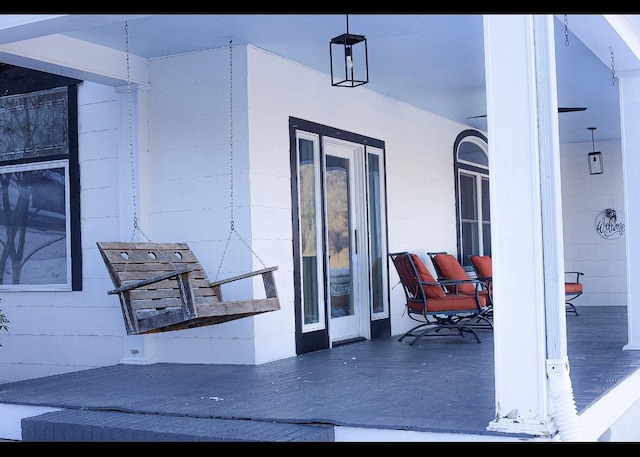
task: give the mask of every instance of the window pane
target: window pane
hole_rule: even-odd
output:
[[[368,162],[369,210],[369,228],[370,230],[369,239],[371,247],[371,258],[372,310],[372,314],[385,312],[383,292],[383,278],[382,239],[381,226],[382,222],[380,213],[381,209],[379,157],[370,153],[367,155]]]
[[[465,161],[481,165],[488,166],[488,158],[484,151],[477,145],[469,141],[464,141],[460,143],[458,150],[458,160]]]
[[[482,189],[482,217],[483,221],[490,221],[490,208],[489,185],[489,180],[486,178],[482,178],[482,185],[481,183]]]
[[[15,288],[21,286],[48,286],[45,288],[66,289],[70,287],[70,253],[68,213],[69,203],[68,180],[68,161],[63,160],[54,162],[0,167],[0,190],[1,194],[0,211],[0,241],[2,245],[2,252],[0,256],[0,285],[4,288]]]
[[[0,97],[0,160],[5,161],[28,158],[47,157],[63,154],[69,155],[67,87],[62,87],[54,89],[10,96]]]
[[[471,253],[478,252],[478,224],[476,223],[463,222],[462,225],[462,258],[466,260],[466,255]]]
[[[299,139],[298,144],[299,166],[300,231],[302,254],[302,259],[303,325],[318,324],[320,320],[318,278],[317,217],[316,201],[317,197],[317,185],[315,167],[314,142],[306,139]]]
[[[491,256],[491,242],[490,223],[484,223],[483,226],[483,249],[482,254],[485,255]]]
[[[476,199],[476,184],[475,177],[470,175],[460,174],[460,208],[461,218],[465,220],[477,220]]]
[[[350,161],[344,158],[331,156],[326,156],[326,200],[327,222],[327,235],[330,277],[331,317],[350,316],[354,314],[354,308],[351,282],[353,275],[353,270],[351,248],[352,244],[351,233],[351,218],[349,201],[350,193]]]

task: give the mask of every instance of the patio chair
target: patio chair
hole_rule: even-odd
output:
[[[565,296],[566,312],[573,312],[577,316],[579,315],[576,306],[571,302],[582,294],[583,292],[583,285],[580,281],[580,277],[584,275],[584,273],[575,271],[569,271],[565,273]],[[573,275],[575,275],[575,281],[573,281]],[[570,279],[567,281],[568,277]]]
[[[421,323],[402,335],[397,341],[403,342],[408,337],[414,338],[409,345],[414,345],[423,338],[429,336],[460,336],[464,337],[466,332],[472,334],[479,344],[480,340],[475,330],[479,328],[493,328],[492,323],[482,315],[486,310],[486,298],[477,294],[461,294],[457,288],[464,285],[474,287],[479,290],[481,282],[477,280],[455,281],[436,281],[417,254],[406,252],[389,253],[398,274],[406,297],[406,308],[409,318]],[[478,327],[477,320],[484,321],[484,327]]]
[[[452,255],[445,252],[428,252],[427,254],[430,258],[434,266],[439,281],[445,280],[466,281],[471,279],[458,260]],[[460,293],[472,295],[476,293],[485,298],[487,305],[487,309],[483,316],[488,318],[492,318],[492,313],[493,307],[491,282],[486,279],[478,278],[481,286],[477,292],[474,284],[461,284],[458,289]]]
[[[584,275],[584,273],[575,271],[565,272],[565,297],[566,311],[576,313],[574,314],[579,315],[575,306],[575,305],[570,302],[580,296],[583,292],[583,285],[580,281],[580,277]],[[490,295],[492,291],[492,261],[490,256],[471,255],[468,257],[476,272],[478,279],[483,280],[486,282]],[[573,280],[573,275],[575,275],[575,280]]]
[[[487,255],[469,255],[468,258],[476,274],[476,278],[484,282],[487,290],[489,291],[490,297],[492,300],[492,264],[491,257]]]

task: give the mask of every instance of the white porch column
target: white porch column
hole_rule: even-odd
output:
[[[640,74],[619,74],[619,84],[621,119],[621,138],[623,179],[625,202],[626,230],[625,229],[626,245],[628,341],[624,348],[628,350],[640,350],[640,283],[638,279],[640,275],[640,210],[634,196],[640,195],[640,130],[638,126],[640,122]]]
[[[120,195],[120,233],[118,239],[109,241],[145,241],[143,234],[150,235],[146,231],[148,216],[147,206],[142,196],[148,200],[149,192],[144,190],[147,184],[148,164],[148,99],[149,89],[147,85],[129,84],[115,89],[119,102],[119,180],[118,184]],[[155,335],[132,335],[124,337],[124,355],[120,362],[126,364],[148,364],[157,362],[155,351]],[[139,230],[134,230],[134,217],[136,218]]]
[[[547,349],[551,350],[550,370],[558,370],[568,379],[568,362],[566,358],[566,337],[563,302],[564,268],[559,171],[553,16],[511,15],[484,15],[485,62],[487,79],[487,101],[489,158],[491,170],[491,204],[492,238],[499,241],[492,245],[494,288],[496,419],[488,425],[488,430],[552,437],[557,432],[547,377]]]

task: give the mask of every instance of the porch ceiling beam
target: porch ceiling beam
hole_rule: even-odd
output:
[[[10,64],[112,86],[119,86],[127,83],[127,58],[126,53],[59,34],[54,34],[0,45],[0,61]],[[149,85],[149,73],[148,60],[142,57],[129,54],[129,81],[134,84]]]
[[[102,14],[63,14],[59,15],[49,14],[9,14],[5,15],[0,15],[0,44],[5,44],[60,33],[68,32],[80,29],[140,18],[149,15],[124,15]]]
[[[616,72],[631,72],[640,71],[640,38],[625,15],[575,14],[577,15],[568,15],[568,27],[574,35],[588,47],[591,51],[607,68],[611,68],[612,62],[612,51],[614,67]],[[557,16],[562,22],[562,14]]]

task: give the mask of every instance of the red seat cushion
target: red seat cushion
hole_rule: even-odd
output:
[[[444,297],[429,299],[427,304],[428,308],[427,311],[431,313],[436,312],[469,311],[478,311],[478,304],[476,301],[475,296],[467,295],[447,295]],[[424,311],[424,306],[422,302],[419,302],[409,302],[408,305],[409,309],[414,312],[421,313]],[[484,308],[486,305],[486,301],[484,297],[479,297],[480,307]]]
[[[572,283],[568,282],[570,283],[565,283],[565,294],[575,294],[582,293],[583,291],[583,284],[581,283]]]

